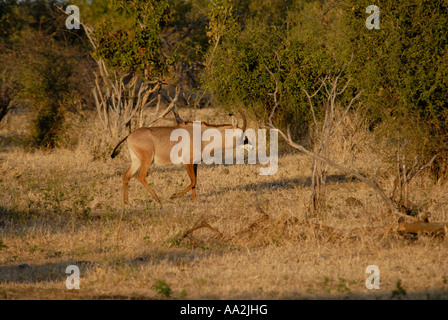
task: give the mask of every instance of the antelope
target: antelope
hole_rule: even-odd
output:
[[[171,150],[178,143],[171,140],[173,131],[177,129],[185,129],[189,134],[190,143],[189,146],[193,145],[193,132],[194,122],[180,122],[176,126],[142,127],[137,129],[118,143],[111,155],[114,159],[119,153],[119,146],[127,140],[131,161],[130,165],[123,176],[123,198],[125,204],[129,204],[128,195],[128,186],[131,179],[138,170],[137,178],[144,187],[159,204],[160,200],[155,191],[147,183],[146,178],[150,165],[154,162],[155,165],[164,165],[173,164],[171,157]],[[231,141],[222,141],[222,144],[213,150],[215,152],[221,152],[228,149],[231,143],[233,151],[238,147],[251,147],[249,140],[245,137],[244,132],[246,129],[246,117],[241,112],[243,120],[242,128],[238,128],[238,121],[233,115],[232,124],[215,125],[211,125],[207,123],[200,123],[201,138],[203,132],[208,129],[216,129],[224,136],[225,129],[238,129],[236,134]],[[191,181],[188,187],[184,190],[171,196],[171,199],[180,197],[184,195],[190,190],[192,190],[192,198],[196,201],[197,168],[198,162],[202,161],[202,152],[207,145],[213,142],[201,141],[200,148],[200,158],[193,158],[194,151],[192,149],[189,155],[183,155],[184,159],[184,165]]]

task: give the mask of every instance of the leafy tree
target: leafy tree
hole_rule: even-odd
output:
[[[117,10],[129,16],[129,27],[116,31],[109,29],[110,23],[105,21],[100,26],[95,35],[98,42],[98,48],[94,55],[104,59],[111,67],[126,71],[130,70],[135,71],[144,71],[147,77],[162,75],[166,70],[167,58],[161,53],[162,45],[162,40],[160,36],[162,24],[167,20],[167,10],[168,2],[155,0],[149,1],[136,0],[128,1],[116,0],[112,2]]]
[[[125,72],[142,72],[148,81],[173,76],[174,66],[182,62],[191,64],[201,59],[201,53],[205,44],[205,20],[203,16],[195,16],[193,12],[193,6],[191,2],[187,2],[163,0],[135,0],[129,1],[113,0],[113,9],[127,18],[127,25],[120,25],[116,28],[111,27],[111,20],[103,21],[96,30],[95,37],[98,42],[98,47],[95,53],[95,57],[104,59],[110,67]]]
[[[238,29],[221,21],[222,37],[217,48],[210,46],[208,56],[213,58],[213,63],[205,69],[202,77],[204,85],[219,103],[229,107],[241,105],[252,109],[257,116],[266,120],[273,105],[271,94],[275,89],[274,81],[266,69],[272,71],[279,84],[278,91],[281,106],[273,122],[280,126],[292,125],[293,131],[304,134],[310,119],[310,112],[303,89],[313,93],[320,84],[320,79],[327,74],[335,74],[351,60],[342,77],[351,79],[350,86],[340,102],[344,104],[358,92],[363,89],[362,104],[367,107],[371,128],[383,136],[408,141],[409,157],[422,154],[429,159],[435,154],[440,154],[435,163],[436,170],[448,172],[446,162],[448,158],[448,89],[448,56],[447,1],[399,1],[383,0],[376,3],[380,10],[380,29],[366,29],[365,22],[369,14],[365,12],[371,2],[349,0],[323,5],[321,1],[246,1],[228,0],[215,2],[226,4],[228,8],[217,5],[210,10],[211,27],[220,10],[223,17],[230,7],[232,19],[238,23]],[[306,128],[302,132],[297,128]],[[318,101],[323,97],[316,96]]]
[[[0,15],[0,21],[5,21],[4,17],[8,16],[8,20],[17,22],[3,37],[2,48],[0,55],[1,60],[0,71],[2,75],[2,92],[7,93],[14,89],[14,95],[4,93],[2,99],[5,104],[13,99],[19,100],[21,106],[28,108],[32,113],[32,141],[35,146],[52,148],[56,146],[64,127],[64,120],[66,111],[74,108],[76,101],[88,104],[91,89],[86,90],[86,85],[91,79],[86,71],[89,66],[89,57],[85,49],[86,39],[80,31],[69,31],[65,26],[65,15],[61,14],[57,7],[64,3],[60,1],[26,0],[20,2],[8,1],[9,8],[1,7],[1,12],[7,12],[7,15]]]
[[[384,133],[395,138],[399,136],[404,140],[409,141],[408,146],[413,146],[412,154],[424,154],[429,158],[435,154],[441,155],[436,161],[436,175],[447,174],[448,148],[448,31],[448,2],[439,0],[407,1],[378,0],[376,4],[380,9],[380,30],[363,28],[367,15],[364,10],[371,2],[364,1],[345,1],[343,5],[344,28],[346,36],[340,44],[354,52],[354,60],[349,70],[350,76],[354,78],[354,84],[359,88],[363,88],[365,93],[364,102],[369,108],[373,127],[378,126],[386,129]]]
[[[23,23],[21,17],[17,14],[16,5],[16,1],[12,0],[0,0],[0,37],[3,41],[7,41],[10,36],[20,28]]]
[[[305,3],[296,1],[275,2],[274,6],[268,8],[264,1],[260,8],[256,2],[247,2],[243,8],[234,8],[235,2],[223,1],[229,7],[217,6],[212,8],[210,15],[211,19],[210,26],[214,22],[213,17],[225,16],[229,8],[233,8],[231,23],[220,22],[220,32],[223,36],[218,48],[210,47],[209,57],[213,55],[214,62],[203,73],[203,83],[211,91],[219,102],[229,107],[243,105],[252,110],[258,117],[266,120],[273,107],[272,93],[275,89],[275,83],[268,70],[274,73],[279,84],[279,95],[282,108],[277,112],[275,121],[281,126],[291,125],[298,135],[304,134],[311,116],[308,103],[302,89],[312,91],[319,86],[319,79],[328,73],[336,72],[347,62],[338,56],[328,54],[335,47],[331,39],[335,32],[331,30],[338,24],[337,18],[328,25],[321,20],[322,9],[318,2]],[[234,20],[241,24],[236,29]],[[210,37],[216,37],[217,32],[213,32]],[[280,7],[283,11],[283,15],[278,14]],[[328,16],[333,20],[333,11]],[[220,16],[216,11],[221,11]]]
[[[72,89],[72,82],[71,78],[74,71],[74,63],[69,59],[70,53],[53,39],[33,34],[34,40],[27,39],[35,45],[21,54],[20,74],[19,79],[23,87],[19,95],[31,101],[33,108],[33,118],[32,122],[33,126],[32,136],[33,144],[39,147],[54,148],[56,144],[63,128],[64,116],[66,110],[64,106],[68,99]]]

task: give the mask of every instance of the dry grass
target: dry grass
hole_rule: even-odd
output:
[[[26,115],[13,115],[0,131],[0,299],[105,299],[109,298],[140,299],[178,298],[183,299],[307,299],[325,298],[384,299],[396,298],[448,299],[448,240],[426,237],[407,239],[391,233],[366,233],[355,239],[332,239],[317,230],[304,218],[310,195],[309,184],[311,161],[300,154],[281,154],[277,175],[260,177],[258,165],[199,166],[198,203],[191,201],[191,193],[179,199],[169,201],[169,196],[190,182],[183,167],[152,167],[147,180],[162,198],[162,206],[155,203],[135,178],[130,182],[130,206],[122,207],[121,175],[128,166],[126,151],[113,161],[103,149],[107,139],[100,140],[100,131],[93,122],[77,122],[65,141],[76,141],[76,147],[62,147],[52,151],[28,151],[20,144],[25,134]],[[396,220],[386,215],[383,205],[372,190],[340,172],[330,170],[327,195],[326,225],[346,230],[369,226],[383,226]],[[339,140],[340,151],[333,159],[368,173],[379,166],[385,174],[377,177],[389,191],[393,183],[379,158],[365,142],[372,141],[366,134],[351,142],[342,134]],[[426,203],[434,222],[447,222],[448,195],[446,186],[433,184],[423,175],[412,182],[411,198],[417,203]],[[222,112],[211,110],[180,110],[184,119],[199,119],[213,123],[228,121]],[[81,272],[81,290],[67,290],[65,268],[72,264],[79,265]],[[378,265],[381,278],[380,290],[368,290],[365,285],[367,265]],[[182,238],[185,232],[203,220],[220,233],[207,228],[199,229]],[[264,220],[256,207],[255,200],[267,215]],[[345,203],[349,197],[354,197],[362,203]],[[161,290],[160,283],[166,283],[172,292]],[[404,290],[397,290],[398,280]],[[349,123],[343,129],[351,131]]]

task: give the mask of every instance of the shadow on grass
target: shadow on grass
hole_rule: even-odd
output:
[[[230,187],[223,188],[218,191],[209,193],[200,193],[200,195],[207,196],[215,195],[219,195],[231,191],[262,191],[271,190],[269,191],[282,190],[293,189],[299,187],[311,187],[311,177],[300,177],[298,178],[280,179],[268,182],[252,183],[240,186]],[[345,183],[357,181],[356,178],[343,175],[331,175],[327,176],[326,183]]]
[[[0,266],[0,283],[21,283],[36,284],[42,282],[56,282],[61,281],[65,288],[65,279],[73,272],[65,273],[67,267],[76,263],[69,261],[61,261],[59,262],[40,264],[26,264],[26,263],[7,266]],[[86,271],[90,266],[80,264],[79,268],[81,273]]]
[[[181,269],[194,260],[203,259],[213,255],[214,256],[219,255],[219,251],[213,251],[178,249],[155,249],[150,253],[130,259],[115,258],[111,257],[96,261],[70,259],[66,259],[53,262],[35,263],[17,263],[0,267],[0,284],[34,284],[54,282],[61,282],[61,286],[65,288],[66,279],[74,272],[70,271],[66,272],[68,266],[75,266],[79,268],[81,281],[84,274],[97,268],[115,270],[120,269],[124,270],[131,268],[140,267],[146,265],[156,265],[162,263],[168,263]]]
[[[21,148],[25,147],[29,147],[31,144],[29,139],[26,135],[22,135],[14,133],[10,133],[8,134],[4,134],[0,135],[0,151],[6,151],[10,148],[19,147]]]

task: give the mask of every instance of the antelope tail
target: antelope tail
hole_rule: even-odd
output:
[[[128,134],[125,138],[120,141],[114,149],[111,155],[111,158],[115,158],[120,152],[120,149],[119,148],[122,143],[130,136]]]

